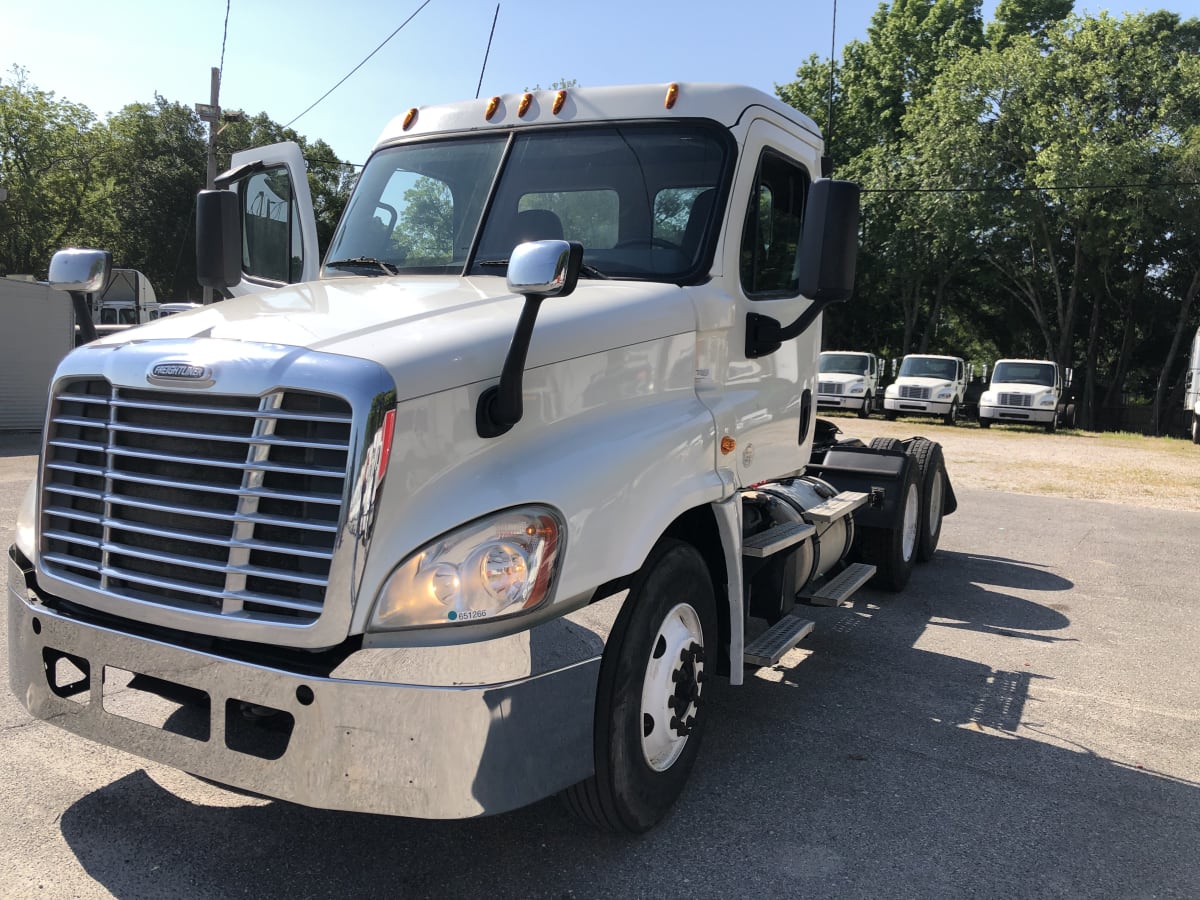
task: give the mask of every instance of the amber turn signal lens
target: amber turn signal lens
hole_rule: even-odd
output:
[[[736,449],[736,440],[729,436],[724,436],[721,441],[720,448],[722,455],[728,455]]]

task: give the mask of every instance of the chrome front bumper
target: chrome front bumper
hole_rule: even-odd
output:
[[[884,398],[884,411],[893,411],[899,414],[943,416],[949,413],[953,401],[938,401],[901,398]]]
[[[1029,423],[1049,423],[1056,416],[1057,412],[1055,408],[1019,407],[979,404],[979,417],[988,419],[998,422]]]
[[[313,677],[184,648],[82,622],[45,607],[29,596],[23,571],[9,558],[9,662],[11,688],[31,715],[82,736],[229,786],[313,807],[429,818],[464,818],[508,811],[554,793],[592,774],[594,698],[604,637],[562,619],[523,634],[455,649],[358,651],[332,674],[355,670],[355,657],[369,658],[357,677]],[[529,672],[498,684],[457,686],[443,673],[418,684],[389,680],[389,671],[407,677],[436,668],[439,650],[472,659],[472,668],[485,670],[489,644],[498,644],[511,664],[513,640],[524,642]],[[208,700],[183,706],[160,724],[128,716],[130,698],[162,703],[162,685],[172,694]],[[248,739],[247,718],[272,710],[271,720],[292,721],[289,735],[276,734],[261,748]],[[148,693],[127,682],[131,672],[158,689]],[[77,684],[63,683],[61,667],[69,669]],[[554,644],[552,652],[534,653],[535,644]]]

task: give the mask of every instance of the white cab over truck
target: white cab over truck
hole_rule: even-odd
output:
[[[450,819],[502,812],[560,792],[583,818],[611,830],[644,831],[670,809],[698,756],[712,677],[742,684],[745,666],[770,665],[814,627],[799,614],[805,604],[837,604],[870,578],[883,589],[902,589],[915,562],[932,556],[954,497],[938,444],[920,438],[865,448],[816,418],[821,309],[851,296],[858,229],[858,186],[822,177],[822,141],[812,121],[771,97],[744,87],[684,84],[532,93],[409,110],[384,129],[321,264],[300,151],[291,144],[245,153],[198,202],[198,273],[228,299],[86,345],[65,358],[53,381],[41,471],[21,511],[9,567],[10,684],[31,714],[87,737],[222,783],[311,806]],[[101,252],[56,254],[51,281],[79,293],[104,276]],[[129,709],[138,692],[171,710],[162,720]]]
[[[981,427],[988,428],[994,423],[1005,424],[1027,424],[1040,425],[1051,434],[1058,428],[1060,400],[1063,388],[1062,377],[1057,363],[1048,360],[1002,359],[995,362],[988,388],[980,397],[978,418]]]
[[[870,414],[877,393],[880,376],[880,360],[872,353],[853,351],[823,351],[819,358],[818,407],[856,410],[860,418],[867,418]]]
[[[903,357],[896,380],[885,389],[884,406],[885,418],[891,421],[902,415],[931,416],[941,417],[947,425],[955,425],[963,404],[968,380],[967,366],[962,358],[936,355],[910,354]]]

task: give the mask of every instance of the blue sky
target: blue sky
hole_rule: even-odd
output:
[[[809,53],[829,55],[834,0],[599,0],[500,0],[500,12],[482,85],[482,96],[516,91],[566,78],[588,85],[683,81],[739,82],[772,92],[775,84],[788,82]],[[9,80],[13,64],[24,67],[32,84],[84,105],[101,117],[131,102],[151,101],[156,93],[182,103],[208,102],[210,68],[220,64],[227,0],[0,0],[0,77]],[[280,123],[288,123],[333,86],[422,5],[422,0],[289,0],[231,0],[221,93],[222,107],[265,113]],[[409,107],[474,97],[496,8],[496,0],[431,0],[414,19],[340,87],[292,125],[301,135],[327,141],[341,158],[363,163],[384,124]],[[837,0],[837,48],[864,35],[879,0]],[[1077,11],[1170,9],[1186,17],[1200,16],[1200,0],[1164,0],[1158,3],[1076,3]],[[996,3],[984,0],[985,17]]]

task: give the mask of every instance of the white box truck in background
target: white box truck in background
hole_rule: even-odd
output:
[[[938,355],[910,354],[903,357],[896,380],[886,388],[884,402],[885,418],[891,421],[902,415],[929,416],[941,417],[946,425],[956,424],[963,405],[968,381],[967,365],[962,358]]]
[[[1054,362],[1046,360],[1014,359],[1002,359],[995,362],[989,385],[980,398],[978,422],[983,429],[995,424],[1030,424],[1042,426],[1049,433],[1056,432],[1059,423],[1061,398],[1064,385],[1059,366]]]
[[[818,406],[829,408],[854,410],[862,419],[869,416],[877,396],[880,377],[880,360],[872,353],[853,351],[823,351],[819,359]]]

